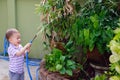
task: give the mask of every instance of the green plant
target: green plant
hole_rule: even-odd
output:
[[[42,19],[40,20],[44,23],[43,24],[40,30],[44,32],[44,36],[47,37],[49,44],[49,47],[51,47],[51,53],[45,56],[46,64],[46,68],[50,71],[56,71],[61,73],[62,74],[67,74],[71,76],[72,76],[73,72],[73,71],[76,67],[77,69],[76,62],[72,60],[73,54],[75,50],[75,46],[73,46],[73,42],[74,41],[70,40],[70,36],[71,26],[75,20],[75,12],[76,14],[78,10],[79,12],[80,7],[79,0],[47,0],[42,0],[40,5],[37,5],[37,9],[36,7],[37,12],[41,14],[42,15]],[[66,48],[62,52],[61,50],[53,48],[55,47],[57,48],[57,44],[59,47],[63,47],[62,49]],[[44,43],[46,45],[48,45],[45,41]],[[63,43],[59,45],[58,45],[59,43]],[[73,7],[74,5],[74,9]]]
[[[120,23],[119,24],[118,22],[119,28],[115,29],[114,31],[115,35],[111,41],[110,42],[109,47],[112,53],[113,54],[109,57],[110,65],[111,75],[110,80],[119,80],[120,79]],[[119,23],[120,21],[120,20],[119,18]]]
[[[73,70],[76,69],[77,65],[76,64],[73,60],[69,60],[71,59],[67,56],[64,56],[62,51],[58,49],[54,48],[51,53],[51,54],[45,56],[46,64],[46,68],[50,71],[56,72],[60,72],[60,74],[69,74],[67,75],[72,76],[73,74]]]
[[[119,24],[118,22],[118,27],[114,30],[113,31],[115,35],[114,36],[110,42],[109,41],[109,45],[107,45],[110,49],[110,50],[112,53],[110,57],[109,58],[110,63],[109,66],[110,64],[109,71],[104,72],[103,74],[98,76],[98,75],[93,78],[92,80],[109,80],[107,79],[112,80],[119,80],[120,78],[120,53],[119,55],[120,51],[120,23]],[[119,23],[120,21],[120,20],[119,18]]]
[[[79,12],[80,8],[79,0],[42,0],[40,5],[37,5],[36,11],[42,15],[42,19],[40,20],[44,23],[43,24],[41,31],[44,31],[46,37],[46,35],[52,36],[52,31],[54,31],[57,33],[57,37],[56,35],[54,40],[57,41],[67,42],[66,41],[66,40],[68,41],[71,28],[70,28],[73,23],[75,19],[75,16],[78,10]]]
[[[101,75],[94,76],[96,77],[92,80],[107,80],[107,78],[105,74]]]
[[[102,1],[98,3],[93,2],[95,1],[91,2],[88,2],[81,10],[81,15],[76,17],[76,19],[73,25],[72,26],[71,37],[73,41],[74,39],[74,41],[76,45],[81,45],[83,47],[85,54],[88,50],[91,51],[96,47],[99,51],[101,53],[109,52],[109,51],[108,47],[105,47],[105,46],[110,43],[109,42],[112,38],[113,37],[113,33],[112,30],[116,28],[116,24],[119,17],[118,16],[115,5],[112,5],[109,1],[104,2]],[[111,5],[109,5],[110,3]]]
[[[72,75],[72,70],[77,67],[75,66],[76,64],[75,59],[73,62],[74,57],[77,57],[73,54],[76,52],[80,53],[79,54],[86,53],[87,51],[91,51],[95,48],[97,48],[101,54],[102,53],[109,52],[108,47],[106,47],[106,46],[113,36],[113,34],[112,30],[116,28],[116,24],[119,16],[116,10],[116,4],[114,4],[114,2],[110,0],[92,0],[86,1],[86,3],[82,8],[80,5],[79,0],[42,0],[41,3],[42,4],[37,5],[38,7],[36,8],[39,14],[40,13],[42,16],[41,20],[43,23],[43,24],[40,30],[44,32],[45,39],[47,37],[49,45],[51,45],[51,41],[54,44],[52,48],[51,47],[52,51],[51,54],[46,55],[45,60],[46,58],[46,68],[51,71],[57,71],[63,74],[65,73],[69,75]],[[63,43],[63,47],[65,48],[65,52],[53,48],[57,46],[56,43],[59,42]],[[71,69],[70,65],[66,65],[70,62],[74,67],[75,68],[72,67]],[[69,46],[65,46],[69,43],[72,44]],[[80,56],[80,58],[83,58],[83,56]],[[46,44],[45,41],[44,44]],[[80,45],[80,49],[79,47]]]

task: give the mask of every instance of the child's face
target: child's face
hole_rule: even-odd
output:
[[[15,45],[16,46],[18,46],[21,42],[20,36],[21,37],[19,32],[16,33],[12,33],[14,34],[9,38],[9,42]]]

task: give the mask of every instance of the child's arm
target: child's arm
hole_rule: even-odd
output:
[[[31,47],[31,43],[27,43],[20,51],[16,53],[16,56],[20,56],[26,53],[24,52]]]

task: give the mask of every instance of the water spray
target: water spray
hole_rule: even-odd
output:
[[[33,80],[31,75],[30,70],[28,64],[29,66],[28,54],[28,52],[26,52],[26,65],[27,69],[30,79],[31,80]],[[32,44],[35,39],[36,39],[40,32],[40,30],[34,35],[33,39],[29,42]]]

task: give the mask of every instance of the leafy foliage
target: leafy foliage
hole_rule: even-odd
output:
[[[112,30],[116,28],[116,24],[119,16],[117,11],[117,7],[118,7],[116,2],[109,0],[92,0],[86,1],[86,4],[82,7],[80,6],[79,1],[80,0],[42,0],[42,2],[37,9],[38,12],[42,14],[43,18],[42,19],[44,22],[43,26],[41,30],[45,32],[45,35],[53,36],[51,31],[55,31],[57,34],[54,38],[55,41],[62,42],[66,44],[69,40],[74,41],[74,44],[75,48],[78,44],[79,45],[83,47],[84,52],[87,52],[87,50],[92,51],[96,46],[100,53],[110,52],[109,51],[108,47],[105,47],[112,38],[113,37],[113,33]],[[102,40],[99,40],[100,39]]]
[[[102,74],[104,75],[98,75],[92,80],[107,80],[106,75]]]
[[[73,62],[73,57],[75,57],[74,53],[81,50],[82,52],[83,50],[85,54],[88,50],[91,51],[95,48],[97,48],[101,54],[102,53],[109,52],[108,46],[107,48],[106,45],[108,45],[110,40],[111,40],[114,35],[113,30],[117,28],[116,27],[117,21],[119,17],[117,9],[118,6],[117,5],[113,0],[92,0],[86,1],[85,5],[82,8],[80,5],[79,0],[41,0],[41,3],[36,7],[37,13],[41,13],[41,20],[43,23],[43,24],[40,30],[44,32],[45,38],[47,37],[49,40],[49,44],[51,44],[51,41],[56,42],[62,42],[65,49],[65,52],[55,48],[52,48],[51,53],[47,55],[46,54],[45,60],[46,58],[46,68],[51,71],[57,71],[61,73],[62,74],[67,74],[71,76],[72,75],[72,71],[77,67],[75,60]],[[80,50],[76,48],[79,46],[83,47]],[[83,55],[82,57],[79,58],[83,58]],[[52,33],[55,32],[54,34]],[[55,44],[54,47],[56,46]]]
[[[115,36],[114,37],[110,42],[109,46],[112,53],[112,54],[109,58],[109,60],[111,64],[110,65],[111,75],[110,80],[119,80],[120,78],[120,28],[119,28],[118,28],[114,30]],[[119,27],[120,27],[119,23],[118,22]],[[120,18],[119,21],[120,23]]]
[[[52,35],[52,31],[55,31],[57,34],[57,39],[54,40],[60,41],[64,41],[65,38],[66,40],[66,36],[69,36],[69,33],[71,29],[71,25],[72,25],[76,17],[75,18],[75,14],[78,13],[76,12],[80,10],[80,7],[79,0],[42,0],[40,5],[35,5],[37,6],[36,10],[38,14],[39,12],[42,16],[42,17],[41,21],[44,22],[41,30],[45,32],[45,36],[46,34],[50,34],[51,37]]]
[[[67,74],[71,76],[72,76],[74,68],[75,70],[77,66],[76,64],[73,60],[69,60],[71,59],[67,56],[64,56],[61,50],[54,48],[51,53],[51,54],[45,56],[46,63],[46,67],[49,71],[53,71],[54,72],[58,71],[62,74]]]
[[[110,52],[109,51],[108,47],[105,46],[108,45],[110,40],[111,40],[113,36],[113,32],[112,30],[116,28],[117,21],[119,17],[119,15],[117,13],[116,9],[116,5],[110,4],[112,3],[108,1],[104,2],[103,1],[97,2],[92,1],[94,2],[89,2],[83,7],[82,7],[81,11],[81,15],[77,16],[75,21],[73,25],[72,26],[71,38],[74,40],[76,45],[81,45],[83,47],[85,54],[88,50],[91,51],[92,51],[96,46],[100,53]]]

